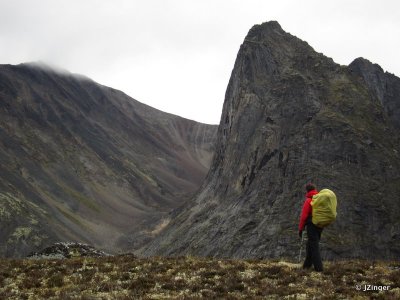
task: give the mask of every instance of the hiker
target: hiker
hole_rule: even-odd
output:
[[[305,226],[307,226],[307,236],[308,238],[306,248],[306,257],[302,268],[311,268],[312,264],[316,272],[322,272],[323,270],[322,262],[319,249],[319,243],[321,236],[322,228],[316,226],[312,221],[312,209],[311,202],[313,196],[318,194],[315,184],[309,183],[305,185],[306,193],[306,199],[303,205],[302,212],[300,217],[299,230],[299,235],[301,239],[303,232]]]

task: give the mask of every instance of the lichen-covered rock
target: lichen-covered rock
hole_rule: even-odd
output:
[[[284,31],[276,21],[252,27],[240,48],[227,90],[218,135],[215,156],[209,173],[197,196],[171,215],[172,220],[156,239],[141,250],[144,255],[195,255],[256,258],[290,256],[298,255],[299,245],[297,230],[300,211],[304,200],[304,183],[314,181],[319,188],[331,188],[338,197],[338,220],[323,231],[321,245],[323,258],[399,258],[400,251],[400,154],[398,125],[399,119],[399,78],[378,71],[377,76],[364,72],[362,68],[340,66],[322,54],[316,52],[305,42]]]
[[[42,250],[38,252],[34,252],[28,255],[29,258],[36,259],[64,259],[76,257],[95,257],[110,256],[110,255],[89,245],[80,243],[68,242],[59,242]]]
[[[50,243],[52,239],[57,238],[49,231],[42,230],[48,226],[48,222],[49,214],[37,205],[27,200],[21,195],[15,196],[11,193],[5,192],[0,192],[0,237],[2,241],[0,244],[0,254],[6,256],[13,256],[17,253],[28,253],[40,247],[44,244]]]

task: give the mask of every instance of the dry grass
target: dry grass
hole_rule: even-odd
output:
[[[157,257],[145,259],[140,259],[128,255],[122,256],[95,258],[75,258],[67,260],[18,260],[0,259],[0,299],[168,299],[314,299],[400,299],[400,263],[359,261],[325,262],[325,270],[323,274],[301,269],[298,265],[279,261],[245,260],[224,260],[188,257],[166,258]],[[356,285],[390,286],[390,291],[357,291]]]

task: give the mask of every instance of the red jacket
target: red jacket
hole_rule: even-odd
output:
[[[312,190],[306,193],[306,199],[304,202],[300,218],[299,227],[299,231],[305,230],[304,229],[307,220],[311,215],[312,217],[312,210],[311,201],[313,196],[319,193],[318,192],[317,190]]]

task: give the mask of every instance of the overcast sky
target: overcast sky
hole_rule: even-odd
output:
[[[338,63],[347,65],[354,59],[361,56],[379,64],[385,70],[400,76],[400,60],[398,56],[400,47],[400,1],[396,0],[301,0],[142,0],[0,0],[0,64],[15,64],[34,61],[43,61],[77,73],[85,75],[100,83],[123,91],[137,100],[164,111],[202,122],[215,124],[219,123],[225,92],[239,47],[252,25],[276,19],[284,30],[308,42],[315,50],[333,58]]]

